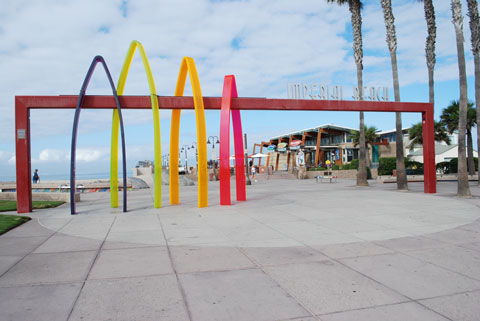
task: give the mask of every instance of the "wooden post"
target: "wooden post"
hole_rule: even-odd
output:
[[[319,162],[320,150],[321,137],[323,130],[324,129],[319,128],[318,130],[316,146],[315,163],[315,167],[317,167]]]

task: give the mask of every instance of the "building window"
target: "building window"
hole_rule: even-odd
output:
[[[343,135],[338,135],[334,136],[334,144],[339,144],[343,143]]]
[[[346,156],[347,154],[347,162],[351,162],[354,159],[358,159],[358,150],[356,149],[347,149]]]

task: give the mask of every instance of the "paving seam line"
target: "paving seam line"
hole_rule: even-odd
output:
[[[253,217],[250,217],[259,223],[274,230],[283,235],[292,239],[317,252],[342,265],[347,268],[352,270],[389,289],[402,296],[407,298],[411,301],[417,301],[397,291],[374,279],[369,277],[358,271],[344,264],[337,259],[333,258],[319,250],[314,248],[311,246],[304,243],[300,240],[295,239],[280,231],[269,226]],[[460,275],[476,281],[480,281],[480,280],[470,276],[465,275],[462,273],[455,271],[449,269],[421,259],[420,260],[426,263],[437,267]],[[364,240],[363,242],[373,243],[386,249],[391,250],[397,253],[403,254],[413,258],[419,259],[415,257],[401,251],[393,249],[388,248],[381,245],[377,244],[373,241]],[[425,238],[437,241],[446,245],[454,245],[454,244],[443,242],[435,239],[429,238],[425,236]],[[386,254],[377,254],[375,255],[367,255],[362,257],[371,256],[375,256],[384,255]],[[441,314],[425,306],[428,309],[436,313]],[[340,231],[336,231],[344,234],[348,234]],[[423,235],[419,235],[420,237],[424,237]],[[472,291],[479,290],[480,289],[475,289]],[[418,302],[418,304],[424,305]],[[416,237],[412,235],[411,237]]]
[[[399,253],[407,256],[411,258],[416,259],[439,268],[457,274],[474,281],[480,281],[480,278],[473,277],[465,274],[461,272],[453,270],[447,267],[445,267],[429,261],[425,259],[417,257],[412,255],[407,252],[400,252],[399,250]],[[471,291],[480,290],[480,287],[476,289],[474,289]],[[467,248],[466,248],[468,250],[472,250]],[[438,249],[440,248],[436,248],[434,249]],[[443,246],[442,248],[439,249],[443,249]],[[431,249],[426,249],[429,250]]]
[[[171,266],[175,276],[177,283],[177,285],[183,300],[185,310],[190,321],[193,321],[191,313],[186,296],[185,290],[181,284],[178,273],[177,272],[170,249],[165,233],[162,222],[161,222],[159,214],[155,214],[160,224],[162,233],[165,241],[165,245],[167,250],[168,256],[170,260]]]
[[[244,252],[242,248],[238,247],[237,249],[255,264],[257,267],[259,269],[275,284],[289,296],[294,299],[297,304],[310,314],[309,316],[302,316],[305,317],[313,317],[318,320],[321,321],[316,315],[316,314],[303,304],[298,298],[283,287],[269,274],[265,271],[264,267],[258,263],[255,259],[251,258],[246,252]],[[301,318],[303,317],[298,317],[295,319]]]
[[[439,312],[434,310],[418,301],[386,285],[381,282],[370,277],[359,271],[358,271],[351,267],[345,264],[339,260],[331,257],[325,253],[310,246],[305,244],[308,247],[317,252],[326,256],[335,262],[356,273],[357,273],[370,280],[377,284],[379,284],[393,292],[399,295],[408,299],[410,301],[404,301],[396,303],[391,304],[391,305],[404,303],[410,302],[414,302],[422,306],[428,310],[445,318],[451,321],[455,321]],[[403,253],[393,250],[399,254]],[[366,307],[365,309],[369,308],[373,308],[371,307]]]
[[[111,224],[102,242],[97,250],[97,252],[94,258],[91,263],[87,273],[84,279],[76,297],[69,312],[66,320],[68,321],[71,317],[73,313],[75,307],[79,299],[83,289],[87,281],[93,267],[96,262],[104,244],[115,222],[117,217],[115,216],[111,223]]]
[[[346,268],[363,276],[377,284],[379,284],[393,292],[399,295],[408,299],[410,301],[404,301],[396,303],[397,304],[409,302],[417,302],[415,300],[384,284],[364,274],[363,273],[352,268],[343,263],[338,259],[333,258],[325,253],[306,244],[300,240],[292,238],[296,241],[302,244],[306,247],[309,248],[315,252],[319,253],[325,256],[331,260],[345,267]],[[448,319],[448,320],[455,321],[453,320],[434,310],[433,310],[417,301],[418,305],[419,304],[423,306],[427,309]],[[290,238],[291,237],[282,232],[272,228],[274,230]],[[398,253],[403,254],[396,250],[388,249]],[[374,241],[362,241],[370,243],[370,242],[374,243]],[[264,271],[269,277],[273,279],[269,274]],[[296,297],[292,295],[297,301],[299,300]],[[265,224],[257,220],[256,221],[258,222],[265,225]],[[310,313],[312,312],[307,309]],[[351,309],[347,311],[352,311]]]
[[[56,230],[42,242],[37,246],[35,247],[29,252],[23,256],[22,256],[20,260],[19,260],[4,272],[5,273],[0,274],[0,279],[7,273],[11,270],[19,263],[25,259],[25,257],[31,254],[37,249],[45,243],[52,237],[58,233],[58,230],[59,230],[65,227],[70,221],[70,219],[68,222],[63,225],[63,226],[57,230]],[[35,218],[31,221],[29,221],[33,223],[33,220],[34,220],[41,226],[38,221],[38,218]],[[47,229],[51,231],[53,230],[49,229]]]

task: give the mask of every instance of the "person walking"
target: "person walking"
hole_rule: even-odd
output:
[[[40,183],[40,178],[38,174],[38,169],[35,169],[33,176],[33,183],[35,184]]]
[[[255,180],[253,181],[257,182],[256,177],[256,169],[254,165],[253,164],[253,160],[250,160],[249,166],[250,164],[251,172],[252,180]]]

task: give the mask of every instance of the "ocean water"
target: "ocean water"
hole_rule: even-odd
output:
[[[70,173],[60,173],[53,174],[43,173],[39,172],[41,182],[47,181],[68,180],[70,179]],[[110,175],[109,172],[101,172],[97,173],[76,173],[76,180],[89,179],[109,179]],[[12,182],[16,181],[16,175],[0,175],[0,182]],[[133,176],[133,172],[127,170],[127,177]],[[122,173],[119,173],[118,176],[120,178],[122,177]]]

